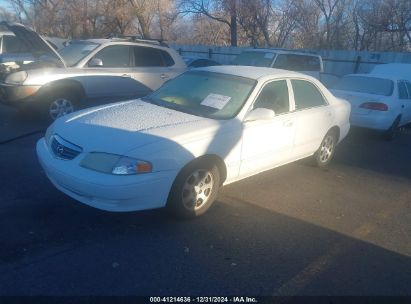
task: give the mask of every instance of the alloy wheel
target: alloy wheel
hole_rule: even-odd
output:
[[[334,137],[331,135],[327,135],[324,139],[321,145],[319,153],[319,160],[321,163],[325,163],[332,157],[334,150],[334,145],[335,145],[334,141]]]
[[[52,102],[51,103],[49,107],[49,114],[52,119],[55,120],[58,118],[71,113],[75,110],[74,109],[73,103],[69,100],[64,98],[58,98],[60,99],[56,99]]]
[[[189,210],[198,210],[208,202],[210,198],[213,191],[214,183],[214,179],[212,174],[210,171],[203,169],[197,169],[189,175],[184,184],[182,191],[182,201],[185,208]]]

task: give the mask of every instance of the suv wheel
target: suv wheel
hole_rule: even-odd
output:
[[[61,117],[71,113],[77,110],[76,95],[67,93],[62,93],[57,95],[53,95],[48,98],[48,101],[45,106],[42,113],[45,118],[50,121],[53,121]]]

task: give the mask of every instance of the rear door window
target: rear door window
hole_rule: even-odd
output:
[[[158,49],[149,47],[143,47],[137,46],[135,47],[134,48],[134,65],[137,67],[164,67],[165,65],[163,58],[163,54],[161,53],[162,51]]]
[[[294,94],[295,104],[296,110],[298,110],[315,107],[327,105],[327,104],[323,96],[320,92],[316,86],[309,82],[302,80],[291,80],[293,90]]]

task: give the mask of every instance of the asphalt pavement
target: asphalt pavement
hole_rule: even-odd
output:
[[[371,132],[355,131],[340,145],[333,163],[326,170],[313,167],[306,160],[274,169],[223,188],[215,205],[202,218],[186,221],[174,220],[161,210],[126,213],[112,213],[97,210],[79,203],[56,190],[45,176],[35,156],[35,143],[42,136],[45,126],[28,123],[16,131],[14,118],[8,125],[3,125],[10,113],[3,111],[0,152],[0,295],[143,295],[150,296],[223,295],[227,296],[292,295],[411,295],[411,130],[405,129],[390,143]]]

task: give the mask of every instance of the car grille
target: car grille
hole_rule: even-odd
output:
[[[63,139],[59,136],[58,135],[54,135],[52,136],[51,145],[51,149],[56,157],[65,160],[72,160],[82,152],[82,148],[71,143]]]

